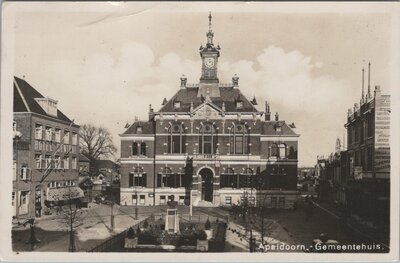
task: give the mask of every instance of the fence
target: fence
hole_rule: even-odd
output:
[[[127,236],[127,232],[129,228],[107,239],[102,243],[87,251],[88,252],[121,252],[125,251],[124,248],[125,237]],[[181,224],[185,222],[190,223],[204,223],[208,220],[212,223],[218,222],[217,236],[221,236],[225,237],[226,226],[227,218],[218,217],[205,214],[201,214],[195,215],[191,217],[187,214],[183,214],[179,216]],[[152,213],[150,217],[143,220],[132,226],[131,227],[135,229],[138,227],[143,227],[144,222],[147,221],[150,223],[149,221],[154,221],[154,223],[161,222],[165,222],[166,213]],[[223,241],[218,239],[217,243],[219,244]],[[225,226],[225,229],[222,227]]]

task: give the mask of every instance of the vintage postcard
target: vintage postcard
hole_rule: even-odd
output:
[[[313,261],[386,261],[399,259],[399,79],[400,11],[398,3],[362,3],[194,2],[6,2],[2,4],[1,85],[1,217],[0,258],[9,261],[39,260],[166,261]]]

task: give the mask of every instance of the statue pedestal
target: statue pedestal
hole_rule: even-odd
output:
[[[176,208],[172,208],[174,209],[167,209],[167,214],[165,224],[165,230],[170,233],[177,233],[179,230],[179,219]]]

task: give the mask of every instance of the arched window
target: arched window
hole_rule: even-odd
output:
[[[144,171],[142,167],[136,166],[138,167],[134,167],[132,172],[130,172],[129,177],[129,187],[135,187],[139,186],[142,187],[146,187],[147,179],[147,175]]]
[[[287,154],[286,147],[287,149],[286,144],[282,143],[279,145],[279,157],[282,158],[286,158]]]
[[[279,157],[279,152],[278,145],[275,143],[273,143],[270,148],[270,156],[273,157]]]
[[[184,131],[184,127],[182,123],[181,124],[177,124],[171,125],[168,129],[168,152],[171,153],[184,153],[185,151],[185,138],[183,135]]]
[[[146,143],[144,142],[143,141],[140,145],[140,155],[146,155]]]
[[[212,154],[216,153],[217,143],[217,135],[216,130],[213,124],[206,123],[206,124],[201,125],[199,129],[199,153],[202,154]]]
[[[230,128],[230,153],[233,154],[247,154],[250,152],[249,145],[249,130],[246,126],[241,124],[237,125],[233,124]]]
[[[138,155],[138,143],[137,142],[133,142],[132,145],[132,156],[134,156]]]

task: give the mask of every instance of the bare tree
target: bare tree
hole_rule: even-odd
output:
[[[76,250],[75,239],[75,229],[82,225],[83,223],[83,214],[82,210],[71,200],[75,197],[71,189],[71,187],[68,187],[68,193],[66,193],[67,197],[68,195],[67,204],[61,207],[60,207],[62,211],[62,216],[61,221],[67,226],[69,234],[69,252],[75,252]]]
[[[112,139],[111,133],[105,128],[101,127],[96,127],[91,124],[86,124],[81,126],[80,133],[81,141],[80,139],[81,153],[89,159],[91,167],[94,167],[95,162],[101,157],[110,157],[115,153],[117,149],[114,145]]]

